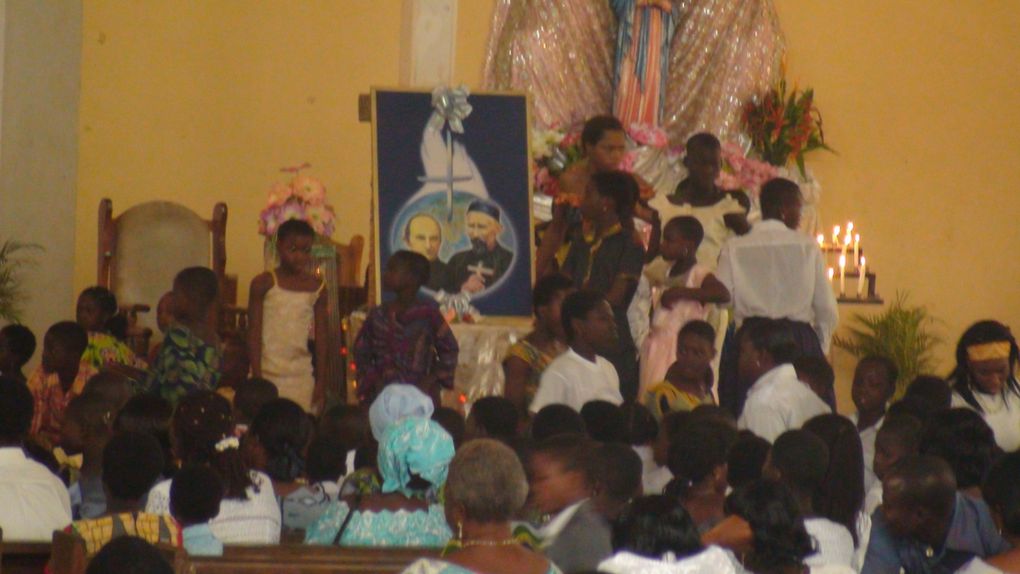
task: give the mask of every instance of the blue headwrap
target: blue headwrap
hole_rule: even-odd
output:
[[[430,418],[434,410],[434,405],[431,399],[416,387],[412,385],[399,383],[386,385],[371,405],[369,411],[369,420],[373,437],[380,442],[388,426],[406,417],[412,416],[426,418]]]
[[[427,481],[437,490],[445,484],[449,464],[455,453],[453,441],[449,434],[437,423],[429,419],[416,417],[407,417],[389,426],[380,442],[377,461],[379,472],[383,480],[382,493],[399,492],[411,497],[412,491],[408,487],[413,474]]]

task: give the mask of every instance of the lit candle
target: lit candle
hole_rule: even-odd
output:
[[[852,232],[854,228],[854,224],[851,220],[847,225],[847,234],[852,233]]]
[[[816,239],[819,246],[819,248],[824,248],[824,234],[818,234]]]
[[[852,238],[850,233],[848,232],[844,237],[842,242],[841,255],[845,258],[847,254]]]
[[[855,266],[864,266],[859,257],[860,234],[855,234],[854,239],[853,255],[854,259],[853,259]]]
[[[841,227],[837,225],[838,226],[834,226],[832,238],[832,242],[834,246],[839,245],[839,239],[840,235]]]
[[[829,266],[827,270],[828,278],[828,279],[831,285],[832,282],[834,277],[834,268],[830,267]]]
[[[839,260],[840,276],[840,296],[844,296],[846,291],[845,287],[846,285],[845,278],[846,258],[845,254],[840,256]]]
[[[859,275],[857,287],[857,292],[858,298],[863,298],[865,293],[865,285],[867,284],[866,265],[866,259],[862,256],[860,260]]]

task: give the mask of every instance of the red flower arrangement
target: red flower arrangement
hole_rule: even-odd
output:
[[[752,141],[752,147],[762,159],[775,166],[786,166],[791,160],[795,162],[802,176],[806,177],[803,155],[817,149],[832,150],[825,142],[821,115],[814,103],[813,89],[798,90],[796,87],[788,93],[785,77],[778,85],[767,92],[759,103],[751,102],[745,107],[743,119],[745,129]]]

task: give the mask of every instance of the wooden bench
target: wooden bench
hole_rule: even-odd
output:
[[[175,573],[180,574],[243,574],[269,572],[287,574],[394,574],[400,572],[417,559],[425,557],[439,557],[438,549],[398,548],[344,548],[325,546],[282,545],[278,546],[242,546],[226,547],[222,557],[190,557],[181,551],[175,558]]]
[[[51,554],[51,544],[40,542],[0,542],[0,574],[42,574]]]

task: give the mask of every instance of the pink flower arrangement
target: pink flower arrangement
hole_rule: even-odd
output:
[[[757,197],[763,184],[769,180],[779,176],[779,171],[777,167],[766,162],[747,157],[740,146],[732,142],[727,142],[722,145],[722,157],[724,165],[716,184],[723,189],[742,189],[753,197]]]
[[[628,136],[639,146],[648,146],[658,148],[666,147],[668,144],[668,136],[664,130],[656,126],[640,124],[632,124],[627,131]]]
[[[317,234],[331,237],[335,228],[335,213],[333,207],[326,204],[325,187],[321,181],[313,177],[300,174],[300,169],[310,166],[306,164],[298,168],[286,168],[282,171],[295,173],[293,179],[287,184],[278,183],[273,185],[268,193],[266,206],[259,215],[259,234],[268,237],[272,237],[283,222],[293,219],[303,220],[310,224]]]

